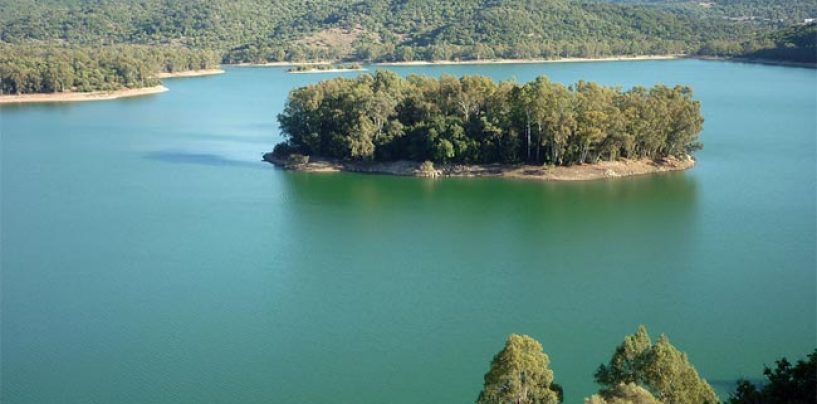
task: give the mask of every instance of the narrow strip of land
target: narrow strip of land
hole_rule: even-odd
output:
[[[448,60],[428,61],[424,60],[393,62],[381,62],[372,64],[379,66],[407,66],[440,65],[481,64],[527,64],[550,63],[589,62],[622,61],[653,60],[663,60],[685,58],[690,56],[683,54],[672,54],[668,55],[650,55],[628,56],[620,56],[596,58],[562,58],[548,59],[540,58],[518,59],[496,59],[462,60]],[[282,67],[305,66],[328,65],[340,63],[339,61],[327,60],[322,61],[292,62],[240,63],[230,65],[237,67]],[[355,63],[363,63],[363,61],[351,61]]]
[[[160,79],[169,78],[197,77],[204,76],[222,74],[226,72],[222,69],[203,69],[201,70],[192,70],[169,73],[166,72],[157,74],[155,77]]]
[[[296,74],[308,74],[329,73],[339,73],[348,72],[363,71],[367,71],[367,69],[363,68],[346,69],[338,68],[331,69],[312,69],[300,71],[290,71],[287,73]]]
[[[566,58],[544,59],[539,58],[523,59],[492,59],[472,60],[450,61],[443,60],[437,61],[416,61],[394,62],[387,62],[377,63],[377,65],[384,66],[407,66],[430,65],[448,65],[471,64],[529,64],[552,63],[600,62],[621,61],[658,60],[666,60],[684,58],[689,56],[682,54],[672,54],[670,55],[650,55],[628,56],[622,56],[595,58]]]
[[[238,63],[232,64],[229,66],[238,67],[284,67],[305,66],[328,65],[338,63],[335,61],[324,60],[326,61],[314,61],[292,62],[286,61],[276,62],[254,63]]]
[[[0,95],[0,104],[37,103],[72,102],[108,100],[122,98],[156,94],[168,91],[168,88],[162,85],[155,86],[140,88],[128,88],[119,90],[111,91],[79,92],[44,93],[13,95]]]
[[[704,60],[708,60],[723,61],[739,63],[756,64],[775,65],[779,66],[794,67],[817,68],[817,63],[801,62],[782,60],[777,60],[757,58],[735,57],[704,56],[698,56],[697,59]]]

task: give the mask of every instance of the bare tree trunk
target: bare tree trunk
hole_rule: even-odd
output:
[[[530,147],[531,139],[531,126],[530,111],[526,112],[526,122],[527,126],[526,130],[527,136],[527,159],[528,163],[530,161],[531,153]]]

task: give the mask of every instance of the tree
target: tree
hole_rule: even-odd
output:
[[[541,344],[529,336],[513,334],[509,336],[503,349],[492,360],[490,370],[486,373],[484,387],[477,400],[477,404],[488,404],[513,403],[518,404],[537,403],[557,403],[561,401],[553,381],[554,377],[553,372],[549,367],[549,358],[543,351]]]
[[[798,360],[794,367],[785,357],[777,361],[774,369],[764,366],[763,374],[768,380],[760,389],[747,380],[743,379],[738,382],[737,389],[730,397],[729,404],[807,404],[817,402],[817,349],[807,356],[807,360]]]
[[[674,347],[663,334],[656,343],[652,344],[645,326],[640,326],[634,335],[625,337],[624,342],[618,346],[608,365],[601,365],[595,376],[597,382],[605,387],[599,393],[604,397],[611,395],[618,385],[634,383],[646,389],[659,400],[671,403],[685,404],[718,403],[719,399],[709,384],[701,378],[689,361],[687,355]]]

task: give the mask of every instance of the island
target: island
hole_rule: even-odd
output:
[[[688,169],[696,163],[691,154],[702,147],[699,138],[703,123],[699,101],[695,100],[690,87],[657,85],[650,88],[637,87],[627,90],[581,81],[569,86],[553,82],[543,75],[524,85],[510,81],[497,82],[484,76],[455,77],[444,75],[439,78],[414,75],[403,78],[392,72],[379,70],[374,74],[366,74],[353,78],[335,78],[292,90],[278,119],[285,140],[264,156],[264,160],[287,169],[314,172],[344,171],[437,177],[442,176],[495,176],[552,180],[582,180],[622,177]]]

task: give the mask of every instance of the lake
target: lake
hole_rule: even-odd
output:
[[[802,359],[817,343],[817,70],[712,61],[672,61],[389,67],[400,74],[478,74],[524,82],[543,74],[564,84],[583,79],[610,85],[688,84],[694,88],[706,120],[696,168],[682,173],[583,183],[556,183],[495,179],[426,179],[350,174],[321,175],[281,171],[260,160],[280,139],[276,120],[289,89],[339,74],[287,74],[285,68],[231,68],[221,76],[166,80],[170,93],[103,102],[0,107],[0,144],[2,151],[2,403],[346,402],[351,403],[464,403],[476,400],[491,359],[511,332],[531,335],[542,343],[568,402],[579,402],[597,390],[592,373],[639,324],[647,325],[654,338],[665,332],[725,399],[738,377],[760,378],[763,366],[782,356]]]

